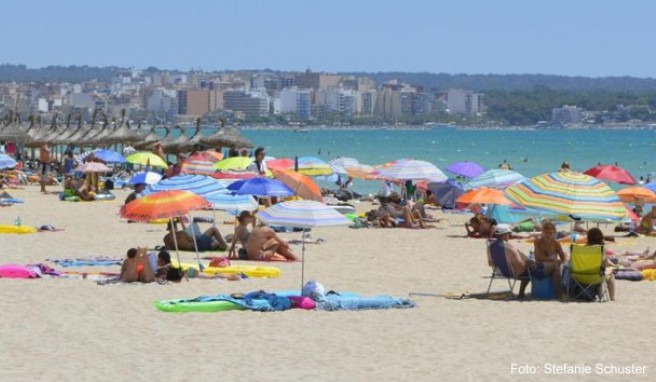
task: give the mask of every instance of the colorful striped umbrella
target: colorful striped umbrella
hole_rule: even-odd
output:
[[[360,164],[355,167],[350,167],[345,169],[348,176],[364,179],[375,179],[378,174],[378,170],[374,167],[369,165],[364,164]]]
[[[438,182],[446,181],[448,177],[432,163],[419,160],[407,160],[403,161],[400,161],[380,171],[377,177],[383,179],[406,180],[418,180],[427,179],[431,181]]]
[[[127,162],[135,164],[143,165],[145,166],[149,164],[153,167],[159,167],[168,168],[167,163],[159,156],[151,152],[141,151],[143,152],[137,152],[130,155],[126,159]]]
[[[626,209],[615,192],[604,183],[597,179],[581,173],[573,172],[555,172],[534,177],[509,187],[506,191],[506,196],[520,205],[539,211],[546,211],[565,216],[571,216],[588,220],[609,220],[618,221],[626,217]]]
[[[202,175],[179,175],[174,177],[165,179],[151,185],[149,190],[144,192],[144,194],[155,193],[155,192],[173,190],[183,190],[188,191],[203,197],[208,193],[225,190],[224,186],[216,180],[210,177]]]
[[[513,184],[527,179],[522,175],[512,170],[496,169],[491,169],[471,179],[466,183],[466,187],[469,188],[487,187],[491,188],[504,189]]]
[[[212,175],[217,171],[214,167],[215,163],[219,162],[223,158],[223,154],[212,151],[202,151],[204,152],[199,152],[190,156],[185,159],[181,167],[181,173],[185,174]]]
[[[188,191],[178,190],[163,191],[156,192],[137,199],[121,207],[120,213],[121,217],[131,220],[138,221],[146,221],[184,216],[191,211],[209,207],[210,203],[204,198]]]

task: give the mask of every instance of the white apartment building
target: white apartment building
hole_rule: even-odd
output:
[[[454,113],[474,116],[480,114],[483,110],[483,94],[479,94],[468,90],[458,89],[450,89],[447,94],[447,107],[450,113]]]

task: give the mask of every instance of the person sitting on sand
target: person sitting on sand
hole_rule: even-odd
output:
[[[535,260],[543,269],[544,276],[551,276],[557,297],[562,295],[561,276],[560,266],[568,260],[560,243],[556,239],[556,229],[554,223],[547,221],[542,224],[542,233],[540,237],[534,241],[534,248]]]
[[[261,224],[255,227],[250,234],[247,241],[244,246],[248,259],[253,260],[267,261],[272,259],[278,254],[282,256],[289,261],[296,261],[297,257],[292,252],[287,242],[282,239],[270,228]]]
[[[244,249],[244,250],[237,253],[236,246],[239,242],[244,248],[250,237],[250,232],[248,228],[248,225],[253,223],[254,221],[252,214],[248,211],[242,211],[237,217],[238,224],[235,229],[234,235],[232,236],[230,248],[228,252],[229,258],[234,259],[247,259],[248,256]]]
[[[138,282],[149,283],[155,281],[155,278],[147,252],[147,247],[138,247],[136,248],[130,248],[127,252],[126,258],[123,262],[121,269],[119,280],[126,283]]]
[[[403,225],[407,228],[414,228],[418,227],[423,228],[427,228],[422,219],[420,212],[416,210],[412,211],[410,207],[406,205],[401,205],[401,196],[396,192],[392,192],[388,198],[388,202],[384,205],[390,216],[395,219],[402,218],[404,219]]]
[[[176,223],[170,220],[166,227],[168,232],[163,239],[164,243],[166,249],[171,250],[176,249],[176,243],[179,250],[195,251],[197,247],[198,251],[206,251],[215,250],[224,251],[229,248],[227,243],[216,226],[214,225],[202,233],[194,233],[196,234],[195,238],[186,231],[184,223],[180,221],[183,230],[176,231]],[[175,233],[175,239],[174,241],[173,233]]]
[[[520,277],[525,275],[530,267],[534,267],[534,263],[525,254],[515,247],[509,242],[510,236],[512,232],[509,225],[505,224],[500,224],[495,227],[494,234],[495,239],[488,239],[493,240],[502,241],[505,249],[506,258],[512,270],[515,277]],[[518,298],[521,299],[525,297],[525,291],[530,281],[527,277],[520,279],[520,287],[518,295]],[[488,246],[487,255],[489,265],[493,266],[492,258]]]
[[[587,235],[587,241],[586,245],[590,246],[597,245],[604,245],[604,235],[602,231],[598,228],[595,227],[588,230]],[[607,280],[607,284],[609,296],[611,301],[615,301],[615,280],[613,275],[611,274]],[[612,267],[613,265],[611,259],[608,255],[608,253],[604,253],[604,265],[607,267]]]

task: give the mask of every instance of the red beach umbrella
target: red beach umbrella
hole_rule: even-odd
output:
[[[609,165],[599,165],[589,169],[584,172],[584,174],[589,175],[598,179],[607,180],[622,184],[633,185],[637,183],[634,177],[625,169],[617,166]]]

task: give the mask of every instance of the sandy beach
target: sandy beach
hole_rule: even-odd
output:
[[[0,381],[208,381],[342,381],[613,380],[620,379],[653,380],[656,372],[652,342],[654,283],[618,281],[616,303],[565,303],[554,301],[502,301],[413,296],[418,308],[402,310],[327,312],[293,310],[277,313],[238,312],[176,314],[159,312],[152,306],[155,300],[258,290],[276,291],[300,287],[301,263],[270,263],[284,271],[278,279],[251,279],[234,282],[196,279],[168,285],[97,285],[93,280],[47,278],[32,280],[0,279],[3,297],[0,301]],[[490,270],[485,259],[485,241],[464,238],[463,223],[470,215],[429,212],[446,220],[427,230],[322,228],[311,231],[312,238],[324,237],[325,243],[306,246],[306,279],[316,279],[329,289],[370,295],[387,294],[406,298],[410,292],[442,294],[486,291]],[[118,218],[118,210],[127,193],[118,189],[116,202],[61,203],[55,195],[41,195],[35,186],[22,190],[9,190],[13,196],[24,199],[26,203],[0,209],[1,224],[11,224],[18,215],[25,225],[51,224],[65,231],[18,235],[0,235],[1,264],[45,262],[48,258],[71,258],[103,255],[122,259],[130,246],[159,246],[164,235],[164,225],[128,224]],[[656,249],[654,238],[619,239],[612,249]],[[526,250],[533,248],[529,242],[517,241],[515,245]],[[89,271],[119,271],[115,268],[78,268]],[[631,376],[616,374],[627,367],[633,367]],[[286,239],[300,239],[300,233],[285,233]],[[228,234],[233,227],[220,223],[219,228]],[[228,215],[218,211],[216,220],[223,221]],[[360,212],[370,209],[365,203],[357,205]],[[193,255],[185,252],[182,259],[191,260]],[[497,290],[503,288],[503,281],[495,282]],[[554,374],[562,365],[564,374]],[[299,244],[292,248],[300,255]],[[197,214],[212,216],[212,211]]]

